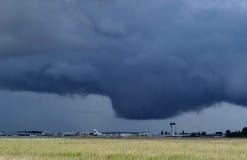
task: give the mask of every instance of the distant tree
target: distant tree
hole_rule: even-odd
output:
[[[247,127],[244,127],[242,130],[242,134],[243,136],[247,136]]]
[[[230,130],[226,130],[225,136],[228,137],[243,137],[243,135],[242,131],[237,131],[231,132]]]
[[[225,135],[227,137],[231,137],[231,131],[230,130],[226,130]]]
[[[204,130],[202,133],[201,131],[201,136],[206,136],[207,134]]]
[[[161,134],[162,136],[164,133],[162,129]]]
[[[225,135],[227,137],[247,137],[247,127],[244,127],[241,131],[237,131],[231,132],[230,130],[226,130]]]

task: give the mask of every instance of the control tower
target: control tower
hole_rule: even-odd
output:
[[[172,122],[174,123],[170,123],[170,134],[171,136],[175,136],[176,134],[176,127],[175,129],[176,123]]]

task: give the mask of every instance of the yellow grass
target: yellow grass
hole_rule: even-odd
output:
[[[61,138],[0,138],[0,160],[59,160],[71,159],[74,160],[133,160],[137,159],[142,160],[144,159],[149,160],[247,160],[247,139],[206,139],[197,138],[191,139],[174,138],[152,139],[112,139],[90,138],[73,139]]]

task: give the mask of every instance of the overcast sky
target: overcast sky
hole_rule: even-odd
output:
[[[157,131],[167,128],[170,121],[176,121],[180,130],[225,130],[226,128],[239,129],[245,125],[244,113],[246,113],[247,97],[247,66],[246,62],[247,56],[247,32],[246,28],[247,2],[240,0],[152,0],[124,0],[55,0],[51,1],[47,0],[1,0],[0,5],[0,113],[1,117],[0,126],[4,130],[34,129],[61,130],[89,130],[93,128],[98,128],[102,130],[148,130]]]

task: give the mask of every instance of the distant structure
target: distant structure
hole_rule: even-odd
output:
[[[17,136],[42,136],[42,131],[18,131],[17,134]]]
[[[170,132],[171,130],[170,134],[171,136],[175,136],[176,134],[176,127],[175,129],[176,123],[172,122],[174,123],[170,123]]]
[[[49,133],[46,131],[39,131],[32,130],[28,131],[17,131],[16,136],[53,136],[53,134]]]

